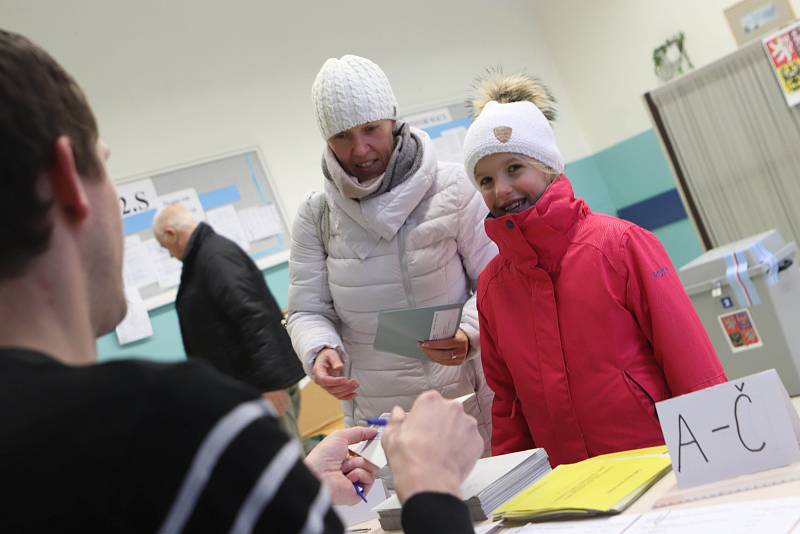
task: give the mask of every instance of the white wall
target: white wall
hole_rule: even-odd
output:
[[[589,144],[591,152],[598,151],[652,127],[641,95],[661,84],[653,71],[652,51],[677,32],[682,30],[686,37],[685,45],[694,67],[700,67],[736,50],[737,46],[722,11],[738,0],[540,0],[529,4],[549,48]],[[789,0],[795,13],[800,13],[800,0]]]
[[[567,92],[526,0],[503,0],[499,2],[412,1],[276,2],[233,0],[217,2],[143,0],[129,3],[92,0],[53,2],[5,0],[0,4],[0,26],[28,35],[52,53],[83,85],[97,114],[103,136],[113,150],[109,168],[117,179],[254,145],[260,145],[290,219],[308,190],[321,187],[320,152],[323,145],[310,105],[310,85],[325,58],[353,52],[373,59],[388,73],[403,113],[429,105],[463,100],[475,76],[488,66],[502,64],[507,71],[524,68],[545,78],[560,97],[563,120],[558,125],[559,140],[566,155],[585,155],[589,151]]]

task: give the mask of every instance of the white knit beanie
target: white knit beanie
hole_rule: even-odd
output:
[[[475,177],[475,165],[485,156],[497,153],[516,153],[528,156],[546,165],[559,173],[563,172],[564,166],[563,159],[555,141],[555,136],[544,110],[551,118],[555,117],[554,100],[547,90],[536,80],[521,75],[503,76],[487,81],[479,86],[479,91],[483,94],[472,104],[481,111],[469,128],[465,138],[463,150],[467,174],[474,183]],[[499,103],[498,99],[503,99],[507,103]]]
[[[345,55],[341,59],[331,58],[325,62],[317,75],[312,87],[312,98],[320,130],[325,140],[338,133],[359,125],[378,120],[397,118],[397,103],[388,79],[380,67],[368,59],[353,55]]]

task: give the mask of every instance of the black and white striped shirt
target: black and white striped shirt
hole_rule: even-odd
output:
[[[45,355],[19,349],[0,349],[0,532],[52,531],[164,533],[193,532],[271,532],[290,533],[343,532],[341,522],[332,510],[328,492],[303,464],[298,443],[289,440],[275,422],[271,405],[248,388],[197,363],[166,365],[133,361],[120,361],[85,367],[68,367]]]
[[[43,354],[22,349],[0,348],[0,532],[50,532],[157,533],[198,532],[342,533],[344,527],[331,508],[328,492],[300,461],[299,448],[278,427],[269,404],[254,391],[198,362],[167,365],[128,360],[85,367],[69,367]],[[447,494],[423,493],[413,496],[403,507],[402,521],[406,534],[473,533],[467,508],[461,500]]]

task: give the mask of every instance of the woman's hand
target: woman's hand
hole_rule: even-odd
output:
[[[311,378],[319,385],[329,393],[339,400],[351,400],[356,397],[356,390],[359,386],[358,381],[348,379],[342,376],[343,364],[340,355],[335,349],[325,348],[318,353],[313,365]]]
[[[431,340],[420,342],[420,347],[427,356],[433,361],[441,365],[450,366],[456,366],[461,365],[465,362],[469,349],[469,340],[466,334],[460,328],[452,339]]]

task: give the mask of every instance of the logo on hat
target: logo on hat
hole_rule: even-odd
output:
[[[493,131],[496,138],[500,143],[504,143],[508,142],[511,136],[512,132],[512,128],[505,126],[494,127]]]

